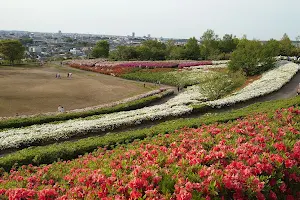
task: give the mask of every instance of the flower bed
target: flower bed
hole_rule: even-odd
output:
[[[76,158],[80,155],[91,152],[100,147],[104,147],[115,148],[117,145],[130,143],[137,139],[143,139],[147,137],[152,137],[156,135],[169,133],[184,127],[197,128],[205,124],[206,125],[231,121],[251,115],[251,114],[264,113],[272,116],[275,111],[282,108],[286,108],[300,105],[300,96],[295,97],[290,99],[286,99],[253,104],[244,108],[233,110],[229,112],[214,114],[204,115],[198,118],[179,119],[163,122],[157,125],[152,126],[148,128],[133,130],[111,134],[108,134],[100,137],[96,136],[86,138],[75,141],[69,141],[52,144],[44,146],[32,147],[20,150],[2,157],[0,156],[0,167],[10,172],[11,168],[29,164],[37,165],[46,164],[50,164],[59,160],[68,160]],[[193,111],[200,106],[193,106]]]
[[[214,63],[211,61],[194,61],[192,62],[184,62],[179,64],[178,67],[179,68],[189,67],[194,66],[209,65],[211,65]]]
[[[196,66],[184,67],[184,69],[217,69],[226,68],[229,66],[226,64],[218,64],[216,65],[204,65]]]
[[[82,118],[95,115],[104,114],[129,110],[141,108],[146,106],[158,100],[170,95],[175,94],[173,89],[160,88],[162,89],[153,91],[147,93],[122,100],[108,104],[104,104],[99,106],[88,107],[83,109],[79,109],[68,111],[65,113],[49,113],[38,115],[27,116],[23,116],[11,118],[1,118],[0,123],[0,129],[9,128],[16,128],[28,126],[36,124],[40,124],[53,122],[70,120],[71,119]]]
[[[55,124],[49,124],[35,125],[23,128],[5,130],[0,132],[0,149],[21,148],[30,145],[36,145],[53,141],[70,138],[70,137],[94,132],[98,132],[115,129],[121,127],[127,127],[136,124],[140,124],[145,121],[152,121],[157,120],[171,116],[179,116],[191,112],[193,108],[183,105],[173,106],[165,105],[157,106],[148,107],[136,110],[114,113],[101,116],[95,116],[90,119],[81,119],[71,120]]]
[[[178,63],[168,62],[149,61],[143,61],[139,62],[128,62],[119,64],[119,66],[124,67],[132,67],[137,68],[135,67],[146,68],[173,68],[178,66]]]
[[[121,75],[122,78],[133,80],[143,81],[155,83],[160,82],[160,83],[169,85],[185,87],[205,82],[206,80],[211,78],[211,75],[213,75],[217,73],[217,72],[206,71],[202,69],[197,69],[187,70],[183,69],[177,70],[173,70],[170,68],[157,68],[155,69],[146,69],[136,70],[132,72],[126,73]],[[157,69],[165,69],[163,70],[169,69],[169,71],[165,71],[159,70]]]
[[[17,129],[9,129],[0,132],[0,149],[6,149],[24,147],[22,146],[37,144],[44,142],[66,139],[78,135],[87,134],[91,132],[96,132],[116,129],[122,127],[127,127],[147,121],[152,121],[172,116],[180,116],[192,112],[193,108],[188,106],[191,104],[201,104],[205,99],[196,85],[188,88],[185,92],[181,93],[176,97],[161,105],[153,106],[135,110],[104,115],[102,116],[95,116],[89,119],[82,119],[72,120],[56,124],[46,124]],[[205,102],[205,105],[213,107],[219,107],[232,104],[266,94],[278,89],[288,82],[299,69],[299,66],[292,63],[288,63],[272,70],[263,75],[261,79],[255,81],[243,89],[232,96],[214,101]],[[207,108],[200,108],[205,110]]]
[[[217,65],[224,64],[228,64],[230,60],[220,60],[218,61],[212,61],[212,65]]]
[[[188,106],[189,104],[196,103],[203,100],[203,96],[199,92],[197,87],[191,87],[163,104],[134,110],[114,113],[103,115],[96,115],[87,119],[76,119],[54,124],[48,124],[34,125],[28,127],[4,130],[0,132],[0,150],[24,147],[24,146],[37,144],[64,139],[79,135],[87,134],[93,132],[98,132],[115,129],[121,127],[126,127],[141,123],[145,121],[153,121],[172,116],[180,116],[192,112],[192,108]]]
[[[97,63],[101,62],[105,62],[105,60],[103,59],[92,59],[88,60],[73,60],[65,62],[63,63],[66,64],[72,67],[77,67],[81,66],[92,67],[96,65]]]
[[[234,93],[230,96],[220,99],[213,101],[206,102],[206,104],[212,107],[218,107],[229,106],[236,103],[245,101],[253,98],[260,97],[278,90],[291,80],[293,77],[300,69],[299,65],[292,63],[288,63],[280,66],[263,74],[261,78],[255,81],[239,91]]]
[[[129,111],[97,116],[87,119],[77,119],[55,124],[45,124],[22,128],[5,130],[0,132],[0,149],[4,149],[17,148],[35,144],[44,143],[57,140],[66,139],[74,136],[86,134],[93,132],[111,130],[122,127],[127,127],[147,121],[152,121],[172,116],[180,116],[192,112],[193,108],[188,106],[191,104],[199,104],[203,102],[205,98],[197,86],[193,86],[188,88],[185,92],[179,94],[179,95],[163,104],[155,106]],[[214,101],[205,102],[205,105],[208,105],[212,107],[220,107],[225,105],[229,105],[252,98],[269,93],[280,88],[292,78],[295,73],[299,70],[299,66],[291,63],[288,63],[272,70],[263,75],[261,79],[255,81],[243,89],[232,96]]]
[[[277,111],[272,118],[262,114],[254,115],[232,123],[222,124],[205,125],[197,129],[186,129],[177,130],[171,134],[161,135],[128,145],[118,147],[113,150],[99,149],[98,151],[75,160],[66,162],[59,162],[49,165],[38,167],[30,166],[24,166],[18,170],[13,170],[0,176],[0,198],[21,199],[35,198],[46,199],[104,199],[108,200],[117,199],[121,200],[142,198],[149,199],[176,199],[180,200],[205,199],[299,199],[300,175],[299,165],[300,161],[300,149],[299,132],[296,128],[300,112],[299,108],[290,108]]]

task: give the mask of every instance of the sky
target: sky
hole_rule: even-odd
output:
[[[67,33],[82,33],[116,35],[131,35],[133,31],[138,36],[142,36],[150,34],[154,37],[177,38],[187,38],[194,37],[199,38],[208,29],[214,30],[216,34],[222,37],[226,33],[235,35],[239,37],[246,35],[248,39],[252,39],[267,40],[271,38],[280,39],[286,32],[293,41],[300,33],[300,17],[299,13],[300,5],[300,0],[184,0],[72,0],[0,0],[0,30],[20,30],[36,32],[58,32],[58,30]]]

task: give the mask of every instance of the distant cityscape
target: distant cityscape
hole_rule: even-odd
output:
[[[179,46],[187,44],[188,39],[161,38],[154,38],[149,34],[146,36],[137,36],[133,31],[131,35],[123,36],[110,35],[90,34],[68,33],[64,33],[61,31],[54,33],[34,32],[24,31],[10,31],[0,30],[0,40],[5,39],[15,39],[20,40],[26,49],[25,54],[25,59],[32,59],[43,60],[52,59],[54,60],[76,58],[88,58],[91,51],[96,42],[100,40],[107,40],[110,45],[110,51],[115,50],[119,46],[139,46],[143,41],[150,40],[157,40],[163,43],[165,43],[170,40],[173,40],[175,45]],[[300,47],[300,41],[291,41],[294,46]],[[197,43],[201,44],[200,39]],[[267,41],[262,41],[260,42],[264,43]]]
[[[156,39],[157,40],[164,43],[169,40],[173,40],[176,45],[184,45],[187,41],[187,39],[156,38],[152,38],[150,34],[146,36],[137,36],[133,31],[131,35],[125,36],[102,35],[92,34],[64,33],[61,31],[54,33],[30,32],[26,31],[8,31],[0,30],[0,40],[5,39],[19,39],[26,48],[26,58],[44,60],[49,58],[54,59],[81,58],[87,58],[93,46],[100,40],[107,40],[110,45],[110,50],[113,50],[122,45],[129,46],[136,46],[140,45],[143,41]]]

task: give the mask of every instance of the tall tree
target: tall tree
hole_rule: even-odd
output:
[[[104,40],[100,40],[102,41],[98,41],[93,49],[91,55],[93,56],[91,57],[100,58],[107,58],[109,55],[109,45],[108,41]]]
[[[274,57],[279,55],[280,53],[280,42],[274,39],[272,39],[268,41],[264,46],[264,53],[269,56],[273,56]]]
[[[252,76],[253,75],[259,74],[275,66],[274,65],[275,60],[273,58],[274,56],[273,52],[269,50],[270,46],[268,45],[262,45],[261,41],[242,39],[239,43],[236,50],[232,53],[231,60],[229,64],[229,69],[232,71],[237,71],[241,69],[248,75]]]
[[[226,53],[230,53],[234,51],[236,49],[237,45],[236,38],[231,34],[226,34],[222,37],[224,38],[219,42],[219,48],[221,52]]]
[[[10,61],[11,64],[15,64],[13,63],[17,60],[21,60],[24,56],[25,48],[19,40],[0,40],[0,54],[3,55],[4,58]]]
[[[137,48],[137,52],[140,60],[165,60],[167,55],[166,46],[165,44],[156,40],[147,40],[142,43],[142,45]]]
[[[285,33],[280,41],[280,55],[290,56],[293,50],[294,46],[293,46],[291,41],[288,35]]]
[[[199,47],[197,39],[194,37],[192,38],[190,38],[185,46],[185,58],[187,59],[198,60],[200,57],[200,47]]]
[[[201,55],[203,59],[208,59],[216,57],[220,52],[218,48],[218,46],[219,40],[218,35],[215,34],[213,30],[209,29],[205,32],[204,32],[200,39],[201,39],[201,44],[200,48],[201,52]]]
[[[186,59],[186,51],[184,47],[185,46],[175,46],[171,51],[169,55],[169,59],[176,60],[181,60]]]
[[[136,47],[126,46],[118,46],[116,50],[112,51],[110,54],[110,58],[114,60],[136,60],[138,56],[137,54]]]

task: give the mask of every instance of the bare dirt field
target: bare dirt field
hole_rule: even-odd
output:
[[[0,117],[10,116],[35,114],[49,112],[56,112],[59,105],[61,105],[67,110],[82,108],[99,105],[116,101],[143,93],[154,89],[153,85],[147,83],[145,89],[143,83],[135,82],[101,74],[74,69],[64,66],[50,65],[52,66],[34,67],[20,66],[14,67],[0,66]],[[72,72],[72,78],[67,78],[67,73]],[[55,78],[56,73],[60,73],[61,79]]]

